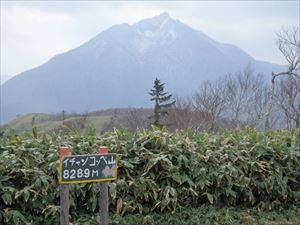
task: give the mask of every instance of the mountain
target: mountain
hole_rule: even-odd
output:
[[[153,84],[154,78],[157,77],[166,83],[166,91],[179,95],[190,95],[197,89],[203,80],[216,78],[227,73],[240,70],[250,63],[257,72],[269,74],[281,70],[282,66],[256,60],[245,52],[234,45],[219,43],[201,32],[193,29],[177,20],[172,19],[167,13],[163,13],[158,16],[143,20],[133,25],[123,24],[113,26],[99,34],[84,44],[72,50],[54,57],[44,64],[34,69],[26,71],[12,78],[1,86],[1,123],[6,122],[20,114],[35,112],[55,112],[62,111],[77,112],[90,111],[112,107],[146,107],[151,105],[148,93]]]
[[[4,84],[4,83],[13,77],[14,76],[6,75],[1,74],[0,77],[0,85]]]

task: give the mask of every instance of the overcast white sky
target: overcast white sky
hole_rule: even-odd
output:
[[[285,64],[283,57],[277,49],[275,32],[283,26],[294,26],[299,24],[299,17],[300,5],[299,1],[185,1],[131,1],[127,2],[123,1],[51,1],[1,1],[1,75],[15,75],[24,71],[40,65],[55,55],[74,48],[87,41],[97,34],[115,24],[126,23],[132,24],[144,18],[152,17],[163,12],[168,12],[170,16],[192,27],[205,33],[219,42],[235,44],[257,59],[281,64]]]

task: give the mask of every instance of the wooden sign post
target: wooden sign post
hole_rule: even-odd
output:
[[[108,192],[108,186],[107,182],[101,182],[100,185],[100,196],[99,200],[100,210],[100,225],[108,225],[108,213],[109,209]],[[102,154],[108,154],[108,148],[104,146],[103,146],[99,148],[99,153]]]
[[[108,225],[108,186],[107,181],[116,180],[117,176],[117,159],[116,154],[108,154],[108,147],[100,147],[99,154],[89,155],[75,155],[71,156],[70,151],[67,147],[62,147],[60,150],[60,157],[58,173],[58,178],[60,185],[60,201],[61,205],[60,218],[60,225],[69,225],[69,189],[68,184],[84,183],[91,182],[100,182],[100,196],[99,200],[100,210],[100,225]]]
[[[66,184],[60,184],[60,225],[69,225],[69,186]],[[70,155],[70,151],[68,147],[61,147],[59,151],[61,161],[65,156],[66,156]]]

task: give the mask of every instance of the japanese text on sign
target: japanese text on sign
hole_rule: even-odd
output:
[[[74,183],[93,182],[102,181],[115,180],[117,176],[117,172],[116,155],[114,154],[105,154],[101,155],[97,154],[98,155],[89,155],[67,156],[63,157],[60,161],[59,172],[59,183]]]

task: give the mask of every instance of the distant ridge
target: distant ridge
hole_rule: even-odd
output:
[[[167,91],[177,95],[190,95],[197,89],[203,80],[216,78],[230,72],[235,72],[242,69],[250,63],[257,72],[267,74],[281,70],[282,66],[256,60],[239,48],[233,45],[219,43],[201,32],[191,28],[178,20],[174,20],[166,12],[152,18],[143,20],[133,25],[123,24],[110,27],[79,47],[65,53],[57,55],[41,66],[24,72],[14,77],[1,86],[1,124],[5,123],[14,118],[16,115],[35,112],[42,113],[56,112],[64,110],[71,112],[81,112],[116,107],[149,107],[151,104],[149,100],[148,92],[152,85],[155,76],[159,78],[166,84]]]
[[[0,85],[4,84],[6,82],[14,76],[8,75],[1,75],[0,78]]]

